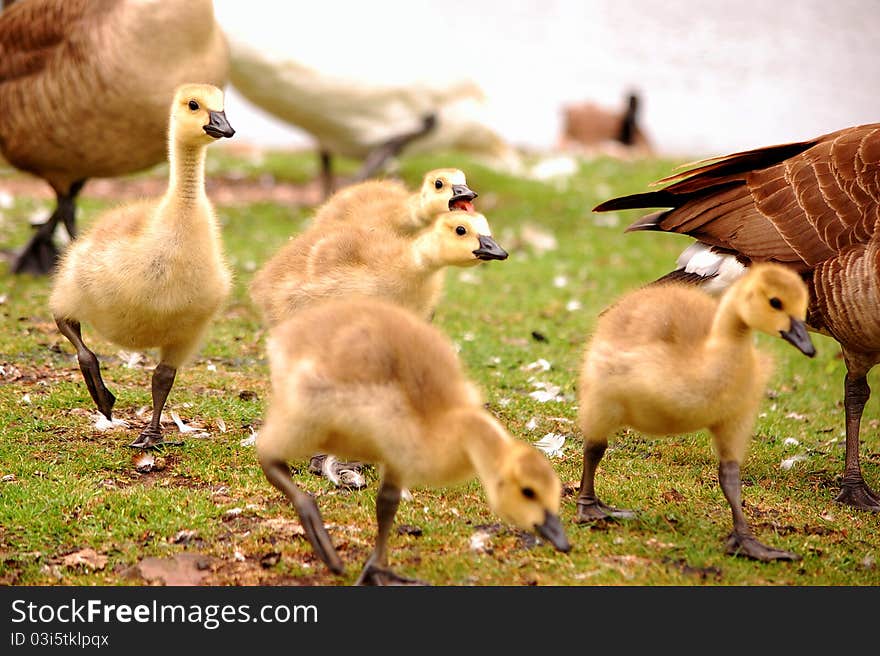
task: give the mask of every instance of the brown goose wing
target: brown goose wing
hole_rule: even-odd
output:
[[[636,221],[628,230],[661,230],[687,234],[712,245],[737,252],[752,259],[780,261],[802,270],[809,270],[849,245],[866,242],[872,235],[880,210],[880,123],[842,129],[809,141],[768,147],[725,156],[660,181],[673,183],[660,190],[612,199],[597,206],[594,211],[657,207],[671,207]]]

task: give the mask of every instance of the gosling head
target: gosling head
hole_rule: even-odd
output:
[[[433,251],[432,256],[434,260],[445,265],[464,266],[471,266],[487,260],[505,260],[509,254],[496,243],[492,236],[487,220],[482,214],[457,211],[446,212],[437,218],[429,230]]]
[[[506,521],[522,529],[536,532],[547,540],[559,551],[569,552],[570,545],[559,518],[559,508],[562,488],[557,474],[544,456],[531,446],[520,442],[513,442],[509,451],[499,464],[497,476],[492,482],[484,483],[488,502],[493,512]]]
[[[419,207],[419,212],[423,218],[427,220],[443,212],[459,209],[468,212],[474,212],[473,201],[478,195],[467,187],[465,175],[461,170],[448,168],[429,171],[424,177],[420,192]]]
[[[816,351],[806,328],[805,321],[809,298],[808,290],[805,283],[798,274],[782,265],[765,263],[753,265],[741,282],[743,289],[740,295],[745,301],[740,308],[740,314],[745,323],[754,329],[775,336],[780,336],[792,344],[807,356],[813,357]]]
[[[236,132],[229,124],[224,111],[224,95],[222,90],[211,85],[201,84],[185,84],[177,88],[172,105],[171,116],[171,128],[174,139],[196,144],[207,144],[223,137],[232,137]]]

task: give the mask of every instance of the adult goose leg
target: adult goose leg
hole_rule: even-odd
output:
[[[12,273],[30,273],[36,275],[48,275],[55,266],[58,256],[58,252],[53,241],[53,236],[59,222],[64,224],[70,236],[74,238],[76,234],[75,223],[75,199],[85,182],[84,180],[73,183],[67,193],[56,192],[56,208],[47,221],[41,225],[28,243],[16,258],[12,266]]]
[[[847,366],[847,373],[845,379],[845,397],[844,402],[846,421],[846,447],[844,476],[841,485],[841,492],[836,498],[836,502],[880,513],[880,496],[868,487],[863,478],[860,465],[859,450],[860,423],[864,408],[870,396],[870,389],[867,382],[867,370],[871,367],[862,365],[858,358],[844,350],[844,355]]]

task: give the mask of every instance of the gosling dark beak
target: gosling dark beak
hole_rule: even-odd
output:
[[[791,328],[787,331],[780,331],[781,337],[792,344],[808,357],[812,357],[816,355],[816,350],[813,344],[803,321],[802,321],[791,316]]]
[[[452,191],[453,195],[448,204],[449,210],[452,211],[458,209],[470,212],[474,211],[472,201],[479,195],[464,185],[452,185]]]
[[[215,138],[228,137],[232,137],[236,131],[232,128],[227,119],[224,111],[209,111],[209,123],[203,127],[204,131],[209,135]]]
[[[571,547],[558,516],[545,510],[545,516],[544,523],[535,526],[535,530],[543,537],[549,541],[557,550],[564,552],[569,552]]]
[[[503,249],[489,236],[480,234],[478,237],[480,247],[472,252],[481,260],[503,260],[508,257],[508,253]]]

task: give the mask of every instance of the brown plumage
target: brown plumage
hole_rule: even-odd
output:
[[[167,111],[176,87],[185,82],[203,82],[222,88],[228,77],[228,53],[225,39],[214,17],[212,0],[167,0],[157,4],[126,0],[33,0],[17,3],[0,13],[0,152],[11,165],[45,179],[57,195],[57,209],[13,265],[14,272],[48,273],[57,255],[51,237],[60,220],[71,235],[75,235],[75,198],[88,178],[118,176],[147,168],[166,160]]]
[[[679,269],[685,273],[698,273],[702,279],[739,275],[752,262],[770,261],[785,264],[800,273],[809,285],[811,300],[808,323],[813,330],[832,336],[840,343],[845,360],[846,460],[839,502],[880,512],[880,496],[863,482],[858,453],[860,418],[870,394],[866,378],[872,367],[880,361],[880,235],[877,230],[880,213],[880,122],[844,129],[803,142],[767,147],[721,157],[660,181],[672,183],[660,190],[612,199],[597,206],[594,211],[657,207],[669,208],[637,220],[627,230],[655,230],[687,234],[700,241],[679,258]]]

